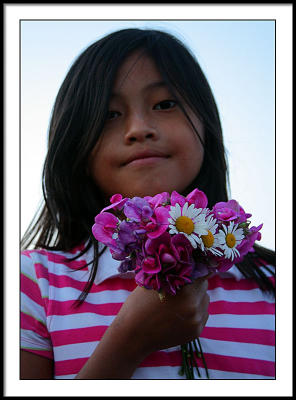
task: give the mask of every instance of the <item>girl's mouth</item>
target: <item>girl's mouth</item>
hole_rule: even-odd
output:
[[[127,159],[124,163],[123,165],[146,165],[153,164],[168,158],[169,156],[165,154],[158,151],[147,150],[141,152],[135,153],[128,158]]]

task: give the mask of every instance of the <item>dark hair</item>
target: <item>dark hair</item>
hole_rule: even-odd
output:
[[[91,231],[95,216],[104,205],[104,198],[88,173],[87,168],[90,153],[97,142],[106,120],[110,95],[118,68],[133,51],[140,50],[152,57],[163,78],[173,92],[184,100],[202,121],[205,130],[204,151],[204,160],[199,174],[187,189],[186,194],[197,187],[206,193],[210,207],[219,201],[227,201],[228,171],[218,110],[209,84],[196,59],[191,53],[178,39],[167,33],[155,30],[137,29],[124,29],[110,34],[90,45],[75,61],[69,71],[58,93],[53,110],[49,131],[48,150],[44,166],[42,185],[45,204],[37,216],[37,220],[32,222],[24,236],[22,243],[23,249],[36,239],[35,248],[43,248],[53,250],[70,250],[84,242],[88,242],[80,256],[93,245],[94,249],[94,260],[91,275],[81,298],[85,298],[92,284],[97,270],[99,254],[97,243]],[[255,253],[250,253],[238,266],[245,276],[256,279],[262,289],[273,290],[269,280],[254,263],[254,256],[275,265],[274,252],[255,245]]]

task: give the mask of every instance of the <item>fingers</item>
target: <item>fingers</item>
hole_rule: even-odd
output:
[[[197,279],[199,280],[195,280],[192,284],[187,285],[187,289],[189,293],[190,291],[192,296],[193,295],[196,299],[196,301],[201,301],[202,297],[207,293],[208,287],[208,280],[206,279]]]
[[[208,280],[205,278],[200,278],[196,280],[193,283],[194,286],[199,289],[206,290],[208,289]]]
[[[201,300],[200,305],[197,311],[196,312],[196,334],[198,338],[201,334],[208,320],[209,316],[208,309],[210,301],[210,297],[209,297],[208,293],[205,292]]]
[[[197,325],[196,337],[200,337],[201,334],[208,320],[209,316],[208,312],[204,313],[202,319]]]
[[[206,281],[214,275],[211,271],[210,273],[209,273],[206,275],[195,279],[194,282],[194,283],[197,282],[195,283]]]
[[[208,286],[208,279],[199,279],[194,282],[194,288],[197,293],[195,298],[196,304],[195,302],[196,308],[195,320],[196,326],[196,334],[198,338],[200,336],[208,320],[209,316],[208,310],[210,302],[210,298],[207,292]]]

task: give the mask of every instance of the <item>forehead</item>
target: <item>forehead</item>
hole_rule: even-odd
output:
[[[153,82],[158,82],[163,81],[162,75],[160,73],[153,59],[149,56],[142,52],[138,51],[128,56],[121,66],[118,69],[113,87],[115,91],[118,91],[128,84],[135,84]]]

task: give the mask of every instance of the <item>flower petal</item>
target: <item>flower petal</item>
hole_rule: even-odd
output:
[[[98,214],[95,218],[95,223],[92,227],[92,232],[95,238],[99,241],[105,244],[107,244],[111,243],[113,234],[114,234],[116,228],[119,221],[113,214],[107,213],[100,213],[102,214]]]
[[[206,208],[208,203],[208,201],[207,197],[204,192],[201,191],[197,189],[194,189],[193,191],[186,196],[186,199],[189,203],[194,204],[195,208]]]
[[[173,206],[177,205],[175,204],[180,204],[182,206],[184,205],[186,201],[184,196],[181,195],[175,191],[174,190],[171,194],[171,199],[170,199],[172,207]]]
[[[193,247],[193,248],[197,248],[197,244],[192,235],[188,235],[188,234],[182,232],[182,233],[190,242]]]
[[[183,207],[182,210],[182,215],[184,216],[188,216],[187,209],[188,211],[188,203],[186,202]]]
[[[155,238],[163,234],[167,229],[169,225],[168,221],[169,213],[167,208],[163,207],[159,207],[154,210],[154,212],[156,219],[156,226],[157,228],[153,231],[151,231],[146,235],[150,238]]]

